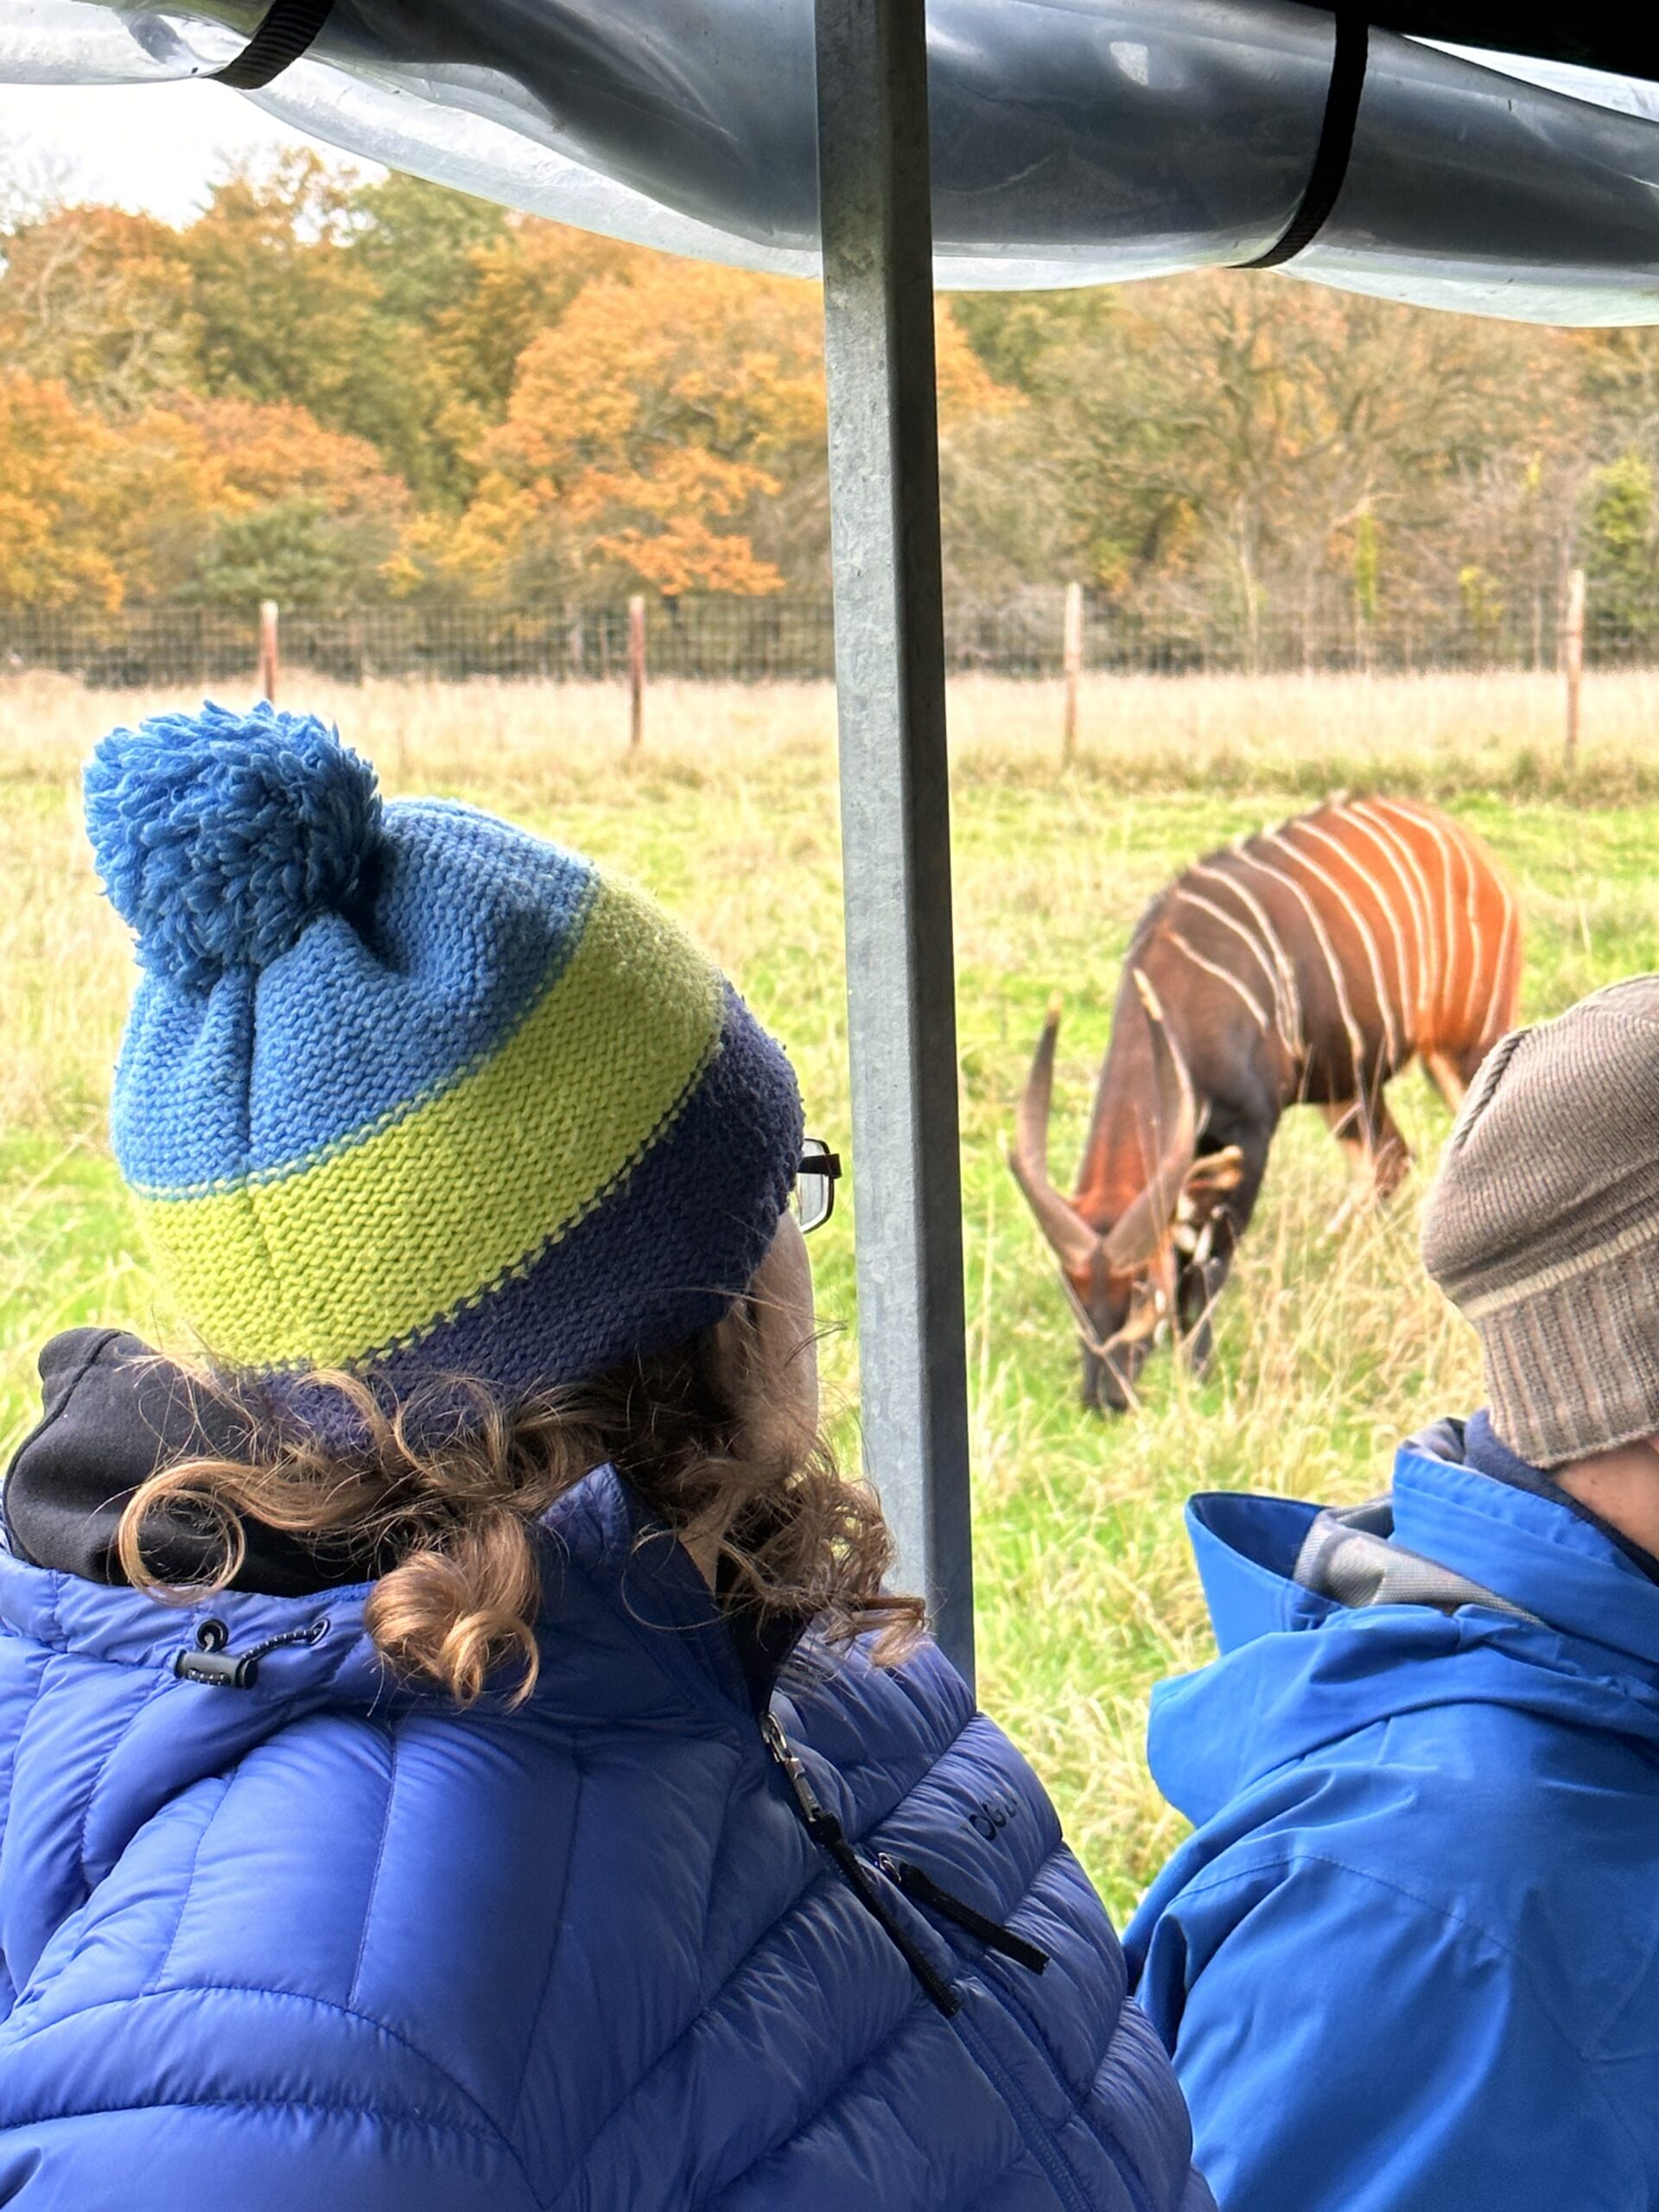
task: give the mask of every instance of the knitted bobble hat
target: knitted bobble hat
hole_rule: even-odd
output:
[[[436,1376],[475,1379],[508,1402],[683,1342],[720,1317],[760,1265],[786,1205],[800,1156],[801,1104],[789,1062],[715,969],[653,904],[583,859],[464,804],[381,800],[372,769],[319,721],[262,707],[243,715],[211,706],[112,733],[85,774],[86,816],[101,880],[135,936],[142,971],[115,1080],[112,1142],[181,1314],[221,1368],[274,1381],[326,1367],[356,1370],[399,1398]]]

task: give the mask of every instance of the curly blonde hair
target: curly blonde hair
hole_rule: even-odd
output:
[[[717,1548],[720,1604],[762,1621],[814,1619],[832,1643],[873,1633],[878,1662],[902,1658],[925,1626],[923,1601],[883,1590],[893,1547],[872,1489],[843,1475],[824,1439],[760,1438],[730,1396],[710,1330],[675,1352],[628,1363],[597,1381],[503,1407],[483,1385],[450,1380],[391,1406],[364,1380],[343,1371],[312,1375],[308,1388],[346,1415],[359,1445],[344,1452],[290,1421],[260,1417],[235,1384],[203,1375],[194,1383],[247,1414],[251,1445],[245,1457],[193,1456],[156,1471],[133,1493],[119,1523],[118,1555],[130,1582],[173,1602],[194,1602],[234,1583],[247,1558],[247,1521],[289,1534],[332,1560],[373,1561],[365,1627],[395,1673],[437,1686],[464,1707],[496,1685],[516,1704],[531,1693],[540,1667],[536,1628],[543,1598],[537,1523],[551,1505],[598,1465],[610,1463],[657,1522],[682,1536],[703,1532]],[[167,1581],[147,1556],[146,1543],[182,1520],[208,1537],[213,1567],[186,1587]],[[739,1331],[755,1325],[738,1309]]]

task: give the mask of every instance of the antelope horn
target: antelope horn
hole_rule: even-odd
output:
[[[1152,1038],[1156,1092],[1161,1101],[1166,1093],[1165,1074],[1173,1074],[1176,1101],[1175,1124],[1147,1185],[1118,1220],[1104,1241],[1106,1264],[1116,1273],[1128,1273],[1145,1266],[1158,1255],[1168,1238],[1179,1194],[1193,1164],[1197,1148],[1198,1121],[1195,1095],[1185,1058],[1168,1027],[1152,982],[1141,969],[1133,970],[1135,983],[1147,1013]]]
[[[1047,1165],[1047,1136],[1050,1116],[1053,1067],[1061,1006],[1058,998],[1052,1000],[1017,1116],[1014,1141],[1007,1155],[1010,1167],[1046,1237],[1065,1268],[1078,1274],[1091,1266],[1100,1243],[1097,1234],[1051,1184]]]

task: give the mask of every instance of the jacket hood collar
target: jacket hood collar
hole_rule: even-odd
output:
[[[440,1700],[427,1693],[395,1688],[380,1663],[363,1622],[373,1584],[364,1581],[290,1598],[228,1590],[184,1607],[162,1603],[147,1593],[35,1566],[0,1548],[0,1628],[53,1652],[171,1678],[198,1692],[212,1687],[180,1675],[180,1659],[209,1641],[232,1656],[268,1645],[252,1677],[233,1700],[271,1720],[296,1706],[383,1707]],[[741,1703],[747,1697],[742,1678],[717,1607],[696,1567],[671,1533],[653,1522],[615,1471],[606,1465],[591,1473],[550,1508],[543,1522],[544,1601],[541,1635],[544,1687],[556,1695],[560,1646],[598,1610],[615,1612],[635,1636],[662,1629],[692,1666],[671,1665],[675,1679]]]
[[[1600,1646],[1659,1677],[1659,1585],[1655,1585],[1602,1529],[1550,1498],[1479,1473],[1445,1451],[1446,1424],[1402,1446],[1396,1461],[1394,1491],[1395,1535],[1401,1543],[1485,1585],[1565,1634]]]
[[[1236,1494],[1200,1495],[1188,1508],[1188,1524],[1222,1655],[1216,1663],[1155,1690],[1148,1741],[1154,1772],[1165,1794],[1193,1820],[1203,1821],[1270,1769],[1397,1713],[1440,1704],[1493,1701],[1659,1743],[1659,1590],[1597,1529],[1544,1497],[1512,1488],[1463,1465],[1456,1426],[1445,1423],[1402,1446],[1395,1461],[1394,1538],[1407,1548],[1503,1597],[1531,1619],[1472,1605],[1448,1613],[1427,1605],[1387,1605],[1354,1611],[1294,1581],[1294,1565],[1319,1508],[1300,1501]]]
[[[1492,1592],[1561,1632],[1607,1646],[1641,1666],[1659,1671],[1659,1589],[1595,1526],[1541,1495],[1497,1481],[1464,1465],[1459,1425],[1443,1421],[1402,1446],[1396,1455],[1392,1496],[1394,1542]],[[1187,1522],[1219,1646],[1225,1652],[1274,1630],[1318,1626],[1342,1607],[1294,1581],[1295,1563],[1320,1508],[1307,1502],[1214,1492],[1192,1500]]]

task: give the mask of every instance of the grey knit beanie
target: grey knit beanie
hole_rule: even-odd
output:
[[[1501,1440],[1532,1464],[1547,1469],[1659,1432],[1659,976],[1643,976],[1599,991],[1551,1022],[1506,1035],[1484,1061],[1462,1109],[1426,1205],[1422,1251],[1427,1271],[1479,1333],[1492,1423]]]

